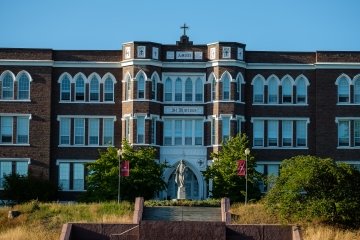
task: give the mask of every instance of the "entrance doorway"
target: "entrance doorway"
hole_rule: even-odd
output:
[[[185,171],[185,179],[186,195],[186,199],[200,199],[199,194],[199,182],[197,178],[191,169],[187,168]],[[168,180],[167,189],[167,198],[170,199],[176,199],[177,197],[177,191],[178,187],[175,181],[175,169]]]

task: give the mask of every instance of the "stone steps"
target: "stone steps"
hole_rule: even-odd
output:
[[[204,221],[208,222],[212,221],[216,221],[221,222],[221,209],[213,207],[196,207],[174,206],[170,207],[145,207],[144,210],[142,220],[147,221],[145,220],[156,221]]]

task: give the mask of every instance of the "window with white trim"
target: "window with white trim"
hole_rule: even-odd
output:
[[[11,175],[12,174],[16,174],[24,176],[27,176],[28,174],[28,160],[24,160],[4,159],[0,159],[0,189],[3,189],[4,187],[5,176]]]
[[[130,100],[132,98],[131,85],[131,79],[130,75],[127,75],[125,82],[125,100]]]
[[[204,127],[203,120],[195,120],[195,145],[203,145],[203,131]]]
[[[268,135],[267,133],[268,139],[268,146],[271,147],[277,147],[278,145],[278,121],[276,120],[271,120],[267,121],[267,127]]]
[[[157,88],[158,78],[157,74],[153,74],[153,75],[151,79],[152,83],[152,87],[151,98],[153,100],[157,100]]]
[[[192,125],[192,121],[190,120],[185,120],[185,145],[192,145],[192,134],[193,130]]]
[[[61,118],[60,121],[60,145],[70,145],[70,139],[71,123],[71,119],[69,118]]]
[[[264,82],[260,77],[256,77],[253,82],[253,103],[264,103]]]
[[[222,116],[221,119],[222,117],[222,142],[224,143],[228,142],[227,141],[230,137],[230,117],[226,117]]]
[[[241,90],[242,85],[243,81],[242,75],[239,73],[236,80],[236,93],[235,100],[240,101],[242,101]]]
[[[216,99],[216,87],[217,83],[215,77],[213,77],[211,85],[212,91],[211,90],[212,94],[212,100],[215,101]]]
[[[2,116],[1,119],[0,134],[1,132],[1,143],[4,144],[9,143],[7,144],[12,144],[13,142],[13,117],[7,116]]]
[[[130,141],[130,132],[131,134],[130,127],[130,117],[126,117],[124,118],[125,120],[125,138],[129,143]]]
[[[2,99],[6,100],[10,100],[14,99],[14,82],[15,80],[12,75],[11,75],[8,71],[2,79]]]
[[[223,87],[223,92],[222,96],[223,98],[221,99],[226,100],[230,100],[230,81],[229,76],[228,74],[224,74],[222,81]]]
[[[342,78],[338,79],[338,102],[341,103],[349,103],[350,101],[350,87],[348,79],[344,78],[346,77],[340,77]]]
[[[278,83],[275,77],[271,77],[268,81],[268,103],[271,104],[277,104],[278,102]]]
[[[30,99],[30,80],[27,75],[28,74],[22,73],[21,74],[18,80],[18,94],[17,98],[20,100],[26,100]]]
[[[156,124],[157,126],[157,119],[156,117],[152,117],[151,120],[151,136],[150,138],[151,144],[156,144],[156,139],[157,129]]]
[[[19,144],[25,144],[29,143],[29,117],[17,117],[17,138],[16,142]]]
[[[68,162],[62,162],[58,163],[58,183],[61,190],[62,191],[83,191],[86,189],[85,186],[86,172],[85,163],[83,162],[76,162],[70,161]]]
[[[177,78],[175,82],[175,101],[182,101],[182,80],[179,78]]]
[[[301,77],[297,79],[296,84],[296,103],[299,104],[305,104],[307,101],[307,86],[304,77]]]
[[[90,79],[90,89],[89,93],[90,95],[89,97],[90,101],[96,102],[100,101],[100,82],[97,76],[96,75],[92,75],[94,76]]]
[[[103,101],[106,102],[113,102],[114,100],[114,83],[112,78],[111,77],[107,77],[104,82],[104,94]]]
[[[141,73],[137,80],[137,98],[140,99],[144,99],[145,97],[145,81],[143,73],[142,75]]]
[[[195,101],[203,101],[203,84],[201,79],[199,78],[196,79],[195,88]]]
[[[350,146],[350,121],[348,120],[342,120],[338,122],[338,146]]]
[[[299,147],[306,147],[307,145],[307,121],[303,120],[297,120],[296,123],[296,146]]]
[[[193,101],[193,84],[191,79],[189,78],[187,78],[185,82],[185,101]]]
[[[212,118],[211,121],[211,141],[212,145],[215,145],[217,143],[216,138],[216,122],[215,118]]]
[[[173,121],[169,120],[164,120],[164,145],[172,145],[172,132],[173,134],[172,127]]]
[[[293,141],[293,121],[288,120],[284,120],[283,122],[282,120],[282,146],[285,147],[292,147]]]
[[[291,80],[290,81],[289,77],[286,77],[286,78],[282,80],[282,103],[292,103],[293,87]]]
[[[141,143],[139,144],[145,143],[145,116],[137,116],[137,143]]]
[[[354,145],[355,147],[359,147],[360,145],[360,120],[354,120]]]
[[[104,118],[103,121],[103,145],[107,146],[115,144],[114,143],[114,119],[112,118]]]
[[[88,120],[88,144],[91,145],[99,145],[99,119],[97,118],[91,118],[89,119]]]
[[[82,75],[80,75],[76,78],[75,83],[75,100],[78,101],[85,101],[85,80]]]
[[[255,148],[257,146],[264,146],[264,121],[262,120],[254,120],[253,124],[253,128],[254,144]]]
[[[2,116],[0,113],[0,145],[3,144],[7,145],[9,144],[13,145],[20,144],[29,144],[29,125],[30,115],[18,116],[7,116],[9,115]],[[15,137],[14,138],[13,133],[17,133]],[[13,123],[16,122],[16,124]]]
[[[85,119],[83,118],[75,118],[74,121],[74,144],[77,145],[84,145],[85,143]]]
[[[165,81],[165,101],[172,101],[172,80],[169,78],[168,77]]]
[[[182,131],[183,133],[182,126],[182,120],[175,120],[174,122],[174,126],[175,130],[174,128],[175,134],[174,132],[175,137],[174,141],[175,145],[182,145]]]
[[[168,146],[171,145],[203,145],[203,120],[199,119],[185,119],[181,120],[177,119],[164,119],[164,145]]]
[[[70,101],[71,99],[71,83],[69,77],[66,75],[64,75],[62,79],[60,81],[60,90],[61,88],[60,99],[62,101]]]
[[[359,104],[360,102],[360,78],[358,78],[354,83],[354,103]]]

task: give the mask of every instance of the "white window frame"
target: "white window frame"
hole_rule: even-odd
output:
[[[337,85],[337,103],[340,104],[350,104],[351,98],[350,90],[351,80],[346,74],[341,74],[336,80],[335,85]],[[340,99],[345,97],[348,100],[344,101]],[[345,87],[348,89],[343,89],[343,87]],[[343,84],[341,83],[346,83],[346,87],[345,84],[341,85]]]
[[[289,120],[282,120],[282,147],[293,147],[293,121]],[[283,140],[290,138],[290,145],[285,145],[284,143],[286,142]],[[289,129],[285,128],[288,127],[285,123],[290,124]],[[285,135],[289,135],[290,136],[285,136]],[[286,131],[289,130],[289,132]]]
[[[85,145],[85,118],[74,118],[74,145],[81,145],[79,146]],[[82,143],[77,143],[76,138],[78,137],[82,137]],[[81,131],[82,129],[83,134],[81,135],[78,134],[77,131]],[[82,123],[82,126],[77,126],[77,123]]]
[[[301,148],[307,148],[308,144],[308,121],[304,119],[305,120],[296,120],[296,147]],[[300,132],[305,134],[305,145],[303,146],[299,145],[299,143],[298,139],[300,139],[299,137],[300,133],[299,135]],[[299,122],[304,122],[305,129],[303,131],[299,131]]]
[[[231,126],[231,119],[232,119],[231,115],[221,115],[222,127],[222,143],[226,143],[229,139],[231,136],[230,132]],[[226,125],[226,129],[225,127]]]
[[[287,75],[282,79],[281,83],[282,89],[282,104],[292,104],[293,102],[293,92],[294,80],[290,77],[292,76]],[[285,95],[285,91],[287,87],[289,88],[290,92]],[[285,98],[287,98],[290,97],[290,101],[285,101]],[[290,85],[287,85],[288,84]]]
[[[97,146],[99,145],[100,137],[100,119],[98,118],[89,118],[88,121],[88,145],[93,145]],[[96,137],[97,139],[96,143],[91,143],[91,137]]]
[[[75,95],[74,100],[77,102],[85,102],[86,100],[86,88],[87,78],[81,72],[74,77],[75,85]],[[81,78],[82,80],[84,85],[83,87],[83,91],[78,91],[78,89],[80,84]],[[84,99],[80,100],[78,100],[78,95],[82,96],[81,95],[82,92],[82,94]]]
[[[89,76],[89,97],[88,95],[89,102],[99,102],[100,100],[100,77],[95,73]],[[92,100],[92,94],[97,94],[97,98],[96,100]],[[97,88],[96,90],[92,89],[93,86],[96,86]],[[94,80],[95,81],[97,81],[97,84],[95,85],[93,85]]]
[[[71,145],[71,118],[60,118],[59,121],[59,145]],[[61,135],[63,134],[63,130],[64,126],[62,122],[64,121],[68,121],[69,124],[67,125],[69,126],[67,130],[68,135]],[[62,141],[62,137],[66,137],[68,138],[68,142],[70,143],[67,144],[63,144]],[[67,129],[64,129],[64,133],[65,131]]]
[[[0,82],[1,80],[1,99],[4,100],[14,100],[14,90],[15,78],[14,74],[10,71],[6,70],[8,71],[4,71],[1,75]],[[5,80],[11,80],[11,83],[9,87],[4,87],[5,83]],[[5,91],[11,93],[11,96],[9,97],[4,97],[4,95]],[[5,79],[8,77],[10,79]],[[5,90],[8,88],[9,88],[9,90]]]
[[[265,124],[264,120],[254,120],[253,123],[253,146],[256,147],[264,147],[264,124]],[[255,142],[260,141],[261,141],[261,144],[258,144]]]
[[[351,145],[351,121],[349,120],[339,120],[338,123],[338,147],[350,147]],[[347,124],[347,128],[348,132],[347,135],[348,143],[349,144],[345,145],[340,144],[341,140],[340,142],[341,134],[341,129],[340,127],[343,122],[346,126]]]
[[[32,79],[29,73],[23,70],[18,73],[16,77],[16,81],[18,82],[17,97],[18,100],[23,101],[30,100],[30,84],[32,80]],[[25,84],[26,88],[25,90],[21,90],[22,83],[26,78],[26,82]],[[20,98],[21,92],[26,92],[26,97],[24,98]]]
[[[267,146],[271,148],[272,147],[278,147],[279,145],[279,121],[277,120],[268,120],[267,123]],[[276,145],[271,144],[270,140],[272,139],[276,139]]]
[[[145,123],[146,115],[137,115],[136,118],[137,133],[137,137],[136,142],[139,144],[145,144]]]
[[[113,146],[114,144],[114,118],[112,118],[104,117],[103,120],[103,136],[102,138],[103,146]],[[106,132],[107,128],[106,122],[111,122],[110,126],[112,126],[108,129],[110,129],[111,135],[112,136],[106,136]],[[107,141],[106,143],[105,139],[106,137],[111,137],[111,141],[110,145]]]
[[[1,123],[0,130],[0,143],[3,144],[11,144],[11,146],[14,142],[14,136],[13,132],[14,126],[13,122],[14,120],[14,116],[1,116],[0,114],[0,125]],[[8,133],[9,129],[10,129],[11,137],[11,141],[7,142],[6,140],[4,143],[3,139],[3,136],[8,137],[10,136]],[[5,120],[10,123],[10,125],[6,124],[5,125]]]
[[[71,99],[72,81],[71,75],[65,72],[59,78],[58,84],[59,82],[60,84],[60,102],[71,102],[72,98]],[[64,92],[64,88],[63,90],[64,83],[63,83],[66,79],[69,83],[69,89],[65,91]],[[68,94],[69,94],[69,99],[64,99],[63,97],[63,93]]]
[[[308,102],[308,90],[309,82],[307,78],[303,75],[302,74],[298,76],[295,81],[296,91],[296,104],[299,105],[306,105]],[[299,86],[303,81],[304,87],[304,95],[299,95]],[[299,101],[299,99],[301,96],[305,96],[303,97],[305,98],[303,102],[301,101]]]
[[[16,136],[16,143],[19,144],[29,144],[29,117],[23,116],[25,117],[22,117],[18,116],[17,119]],[[24,142],[20,142],[19,140],[19,136],[20,136],[22,135],[26,136],[26,141]],[[20,128],[21,124],[20,120],[23,120],[26,125],[25,126],[25,130]]]
[[[279,87],[280,83],[278,78],[274,75],[271,75],[267,80],[268,91],[267,102],[269,104],[279,104]],[[276,96],[276,101],[273,101],[272,97]],[[273,93],[272,90],[275,90]]]
[[[265,80],[263,76],[261,75],[256,75],[253,79],[251,84],[253,87],[252,95],[253,97],[253,104],[264,104],[265,88]],[[261,96],[261,102],[259,97],[259,96]]]

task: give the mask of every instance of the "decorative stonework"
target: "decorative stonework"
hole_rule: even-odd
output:
[[[194,114],[203,114],[203,106],[165,106],[164,109],[164,114],[179,114],[183,115]]]
[[[238,48],[237,53],[237,59],[239,60],[243,60],[244,56],[244,52],[243,48]]]
[[[152,58],[155,59],[159,59],[159,48],[155,47],[153,47],[152,50]]]
[[[125,47],[125,59],[127,59],[131,58],[131,47]]]
[[[137,49],[137,57],[140,58],[145,58],[146,56],[146,47],[144,46],[138,46]]]
[[[217,48],[213,47],[211,48],[210,49],[210,59],[213,60],[216,58],[216,49]]]
[[[227,59],[231,58],[231,47],[223,47],[222,50],[222,57],[223,59]]]
[[[166,54],[166,59],[171,60],[173,60],[175,58],[174,51],[167,51]]]

